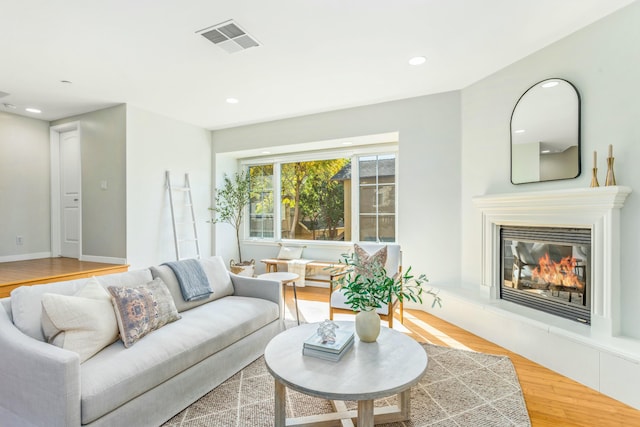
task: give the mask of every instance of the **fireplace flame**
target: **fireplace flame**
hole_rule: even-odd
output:
[[[575,273],[575,268],[577,264],[577,260],[571,256],[564,257],[560,262],[556,262],[550,259],[549,254],[547,253],[537,261],[539,265],[533,270],[532,275],[534,279],[538,278],[551,285],[561,286],[575,288],[579,291],[583,291],[584,284]]]

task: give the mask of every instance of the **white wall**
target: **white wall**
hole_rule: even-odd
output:
[[[184,174],[189,172],[196,216],[201,256],[211,255],[211,225],[206,222],[210,217],[208,209],[211,205],[211,143],[209,131],[127,105],[127,120],[126,176],[127,260],[132,269],[146,267],[175,259],[175,253],[168,195],[165,185],[165,170],[171,170],[173,185],[184,185]],[[184,256],[191,256],[195,254],[192,246],[184,248]]]
[[[50,175],[49,152],[49,122],[1,112],[0,113],[0,261],[10,261],[50,255]],[[18,235],[23,237],[23,245],[16,245],[16,239]]]
[[[637,121],[640,116],[640,87],[637,82],[640,71],[640,56],[636,53],[640,40],[640,2],[630,6],[462,90],[462,256],[460,261],[463,284],[471,289],[480,285],[480,268],[481,232],[480,213],[472,207],[471,198],[476,195],[585,187],[589,187],[592,154],[595,149],[599,152],[599,183],[604,183],[606,167],[605,160],[608,144],[613,144],[617,184],[631,186],[635,191],[640,191],[640,169],[636,166],[640,155],[640,128]],[[582,101],[582,174],[578,179],[514,186],[509,181],[509,123],[511,112],[520,95],[535,83],[551,77],[560,77],[572,82],[580,93]],[[637,254],[640,253],[640,202],[637,195],[631,193],[622,211],[622,327],[625,335],[640,339],[640,287],[637,283],[635,268]]]
[[[296,144],[399,131],[398,210],[399,220],[398,241],[403,246],[404,266],[413,265],[413,272],[425,272],[433,284],[457,283],[459,279],[458,255],[460,250],[460,157],[460,96],[458,91],[336,111],[216,131],[212,131],[216,177],[220,177],[225,168],[233,167],[224,153]],[[275,245],[256,245],[245,242],[243,249],[244,258],[258,259],[275,256],[277,252]],[[309,245],[305,252],[306,257],[337,259],[346,246],[322,248]],[[216,251],[225,257],[231,255],[223,246],[235,243],[218,237],[216,241]]]
[[[640,408],[637,383],[640,378],[640,287],[637,282],[635,268],[640,247],[640,199],[636,193],[629,195],[621,212],[621,335],[605,342],[594,338],[580,325],[557,321],[549,316],[538,316],[542,321],[520,313],[528,311],[495,303],[488,296],[489,287],[481,285],[482,217],[472,204],[472,197],[479,195],[590,187],[593,150],[599,151],[599,181],[604,182],[606,167],[604,160],[609,143],[614,145],[615,169],[618,184],[640,191],[640,169],[636,164],[640,156],[640,86],[637,81],[640,74],[640,56],[636,53],[640,38],[640,3],[636,2],[616,13],[462,90],[461,245],[460,259],[461,287],[443,287],[443,309],[427,310],[453,323],[632,406]],[[553,77],[563,78],[573,83],[582,97],[582,174],[577,179],[518,185],[510,184],[509,149],[509,123],[513,107],[521,95],[536,82]]]

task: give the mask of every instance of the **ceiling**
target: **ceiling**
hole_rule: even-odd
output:
[[[0,0],[3,20],[0,42],[0,93],[0,110],[50,121],[122,103],[209,129],[216,129],[461,89],[634,1],[630,0],[352,0],[235,0],[38,0],[22,1]],[[230,54],[196,33],[231,18],[262,45]],[[427,62],[416,67],[408,64],[409,58],[417,55],[426,56]],[[39,115],[23,111],[26,106],[43,110]],[[239,99],[237,105],[225,102],[228,97]]]

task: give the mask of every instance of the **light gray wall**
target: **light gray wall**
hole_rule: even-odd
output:
[[[127,147],[126,151],[127,203],[126,211],[127,221],[127,260],[132,268],[143,268],[175,259],[175,253],[168,195],[165,185],[165,171],[171,171],[172,185],[185,186],[184,174],[189,173],[196,219],[201,256],[211,255],[211,225],[206,222],[210,217],[208,209],[211,205],[211,138],[210,131],[131,106],[127,106]],[[181,222],[191,218],[181,198],[186,193],[176,193],[176,213]],[[195,257],[195,245],[186,243],[183,247],[182,257]],[[188,225],[182,225],[179,235],[184,238],[192,236]]]
[[[230,163],[225,153],[248,149],[254,149],[399,131],[398,210],[399,220],[398,241],[402,245],[404,266],[413,265],[413,272],[425,272],[434,285],[459,282],[460,222],[460,128],[460,95],[457,91],[306,116],[216,131],[212,131],[215,169],[215,176],[219,178]],[[243,249],[244,258],[258,259],[277,254],[276,247],[244,244]],[[215,239],[217,253],[235,243],[227,237]]]
[[[0,113],[0,261],[8,261],[49,255],[50,251],[50,172],[49,147],[49,122],[1,112]],[[23,237],[23,246],[16,245],[16,238],[19,235]]]
[[[126,175],[125,170],[126,156],[126,105],[117,106],[59,120],[51,122],[52,126],[76,121],[80,124],[82,174],[82,248],[83,256],[125,259],[127,255],[126,250]],[[101,181],[107,181],[107,189],[103,190],[100,185]]]
[[[640,190],[640,127],[638,123],[640,115],[640,56],[637,51],[640,37],[640,3],[636,2],[614,14],[462,90],[462,249],[460,261],[463,286],[476,289],[481,284],[481,227],[480,214],[472,205],[471,198],[475,195],[589,187],[591,160],[594,149],[599,152],[599,182],[604,183],[605,161],[608,144],[613,144],[617,184],[631,186],[636,192]],[[509,178],[509,123],[512,110],[520,95],[535,83],[551,77],[564,78],[575,85],[582,98],[582,175],[577,179],[513,186]],[[621,213],[622,227],[622,315],[623,333],[640,339],[640,287],[637,282],[636,264],[640,248],[640,198],[633,192],[627,200]]]

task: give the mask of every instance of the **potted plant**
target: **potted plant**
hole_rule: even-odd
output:
[[[383,265],[378,261],[363,263],[356,253],[343,254],[340,263],[345,265],[344,269],[336,282],[343,288],[347,303],[353,311],[358,313],[356,317],[356,331],[361,341],[372,342],[376,340],[380,330],[380,318],[376,310],[396,298],[400,301],[408,300],[421,303],[423,294],[429,294],[433,299],[432,308],[436,305],[441,306],[441,299],[433,289],[424,289],[422,285],[429,281],[423,273],[416,277],[411,273],[411,266],[404,272],[397,273],[394,277],[389,277]]]
[[[215,197],[215,206],[209,209],[213,212],[212,223],[224,222],[228,223],[234,227],[236,231],[236,239],[239,261],[230,260],[230,268],[233,273],[248,276],[253,276],[255,265],[255,260],[243,261],[241,252],[240,235],[241,226],[246,208],[250,201],[250,176],[248,171],[237,172],[231,177],[224,175],[223,184],[216,192]]]

